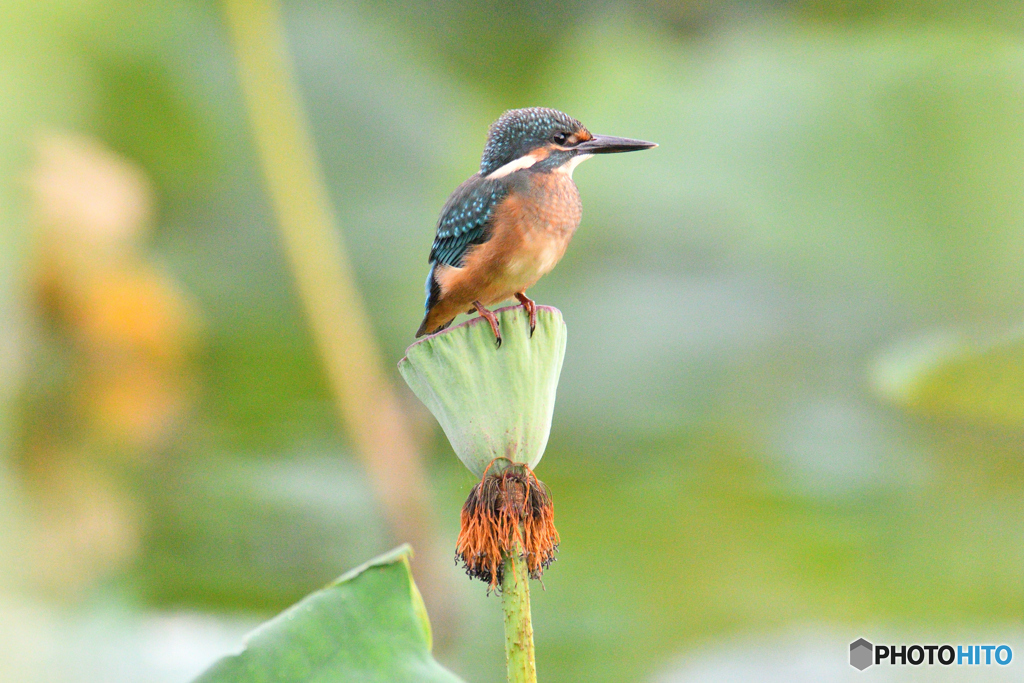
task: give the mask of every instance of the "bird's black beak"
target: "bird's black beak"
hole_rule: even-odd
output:
[[[612,136],[596,135],[590,139],[580,143],[575,148],[579,153],[588,154],[597,154],[627,152],[648,149],[656,147],[656,143],[633,139]]]

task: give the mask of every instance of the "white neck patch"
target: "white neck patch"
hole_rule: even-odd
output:
[[[540,159],[530,154],[526,154],[500,167],[486,176],[487,179],[497,179],[502,178],[514,172],[528,168],[535,164]]]
[[[571,179],[574,168],[584,161],[592,157],[592,154],[581,154],[573,157],[566,163],[557,169],[558,171],[567,174]]]

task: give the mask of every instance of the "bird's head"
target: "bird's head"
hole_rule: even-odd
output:
[[[656,147],[655,143],[617,137],[591,134],[582,123],[562,112],[550,108],[533,107],[506,111],[491,127],[481,162],[480,175],[492,178],[499,178],[519,170],[530,168],[543,171],[562,170],[570,174],[577,164],[595,154],[634,151]]]

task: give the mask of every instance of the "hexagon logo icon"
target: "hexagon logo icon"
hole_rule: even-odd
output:
[[[863,637],[850,644],[850,665],[862,671],[873,664],[873,645]]]

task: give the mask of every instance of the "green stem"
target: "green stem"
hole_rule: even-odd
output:
[[[505,631],[506,653],[509,683],[537,683],[528,574],[525,558],[521,553],[521,546],[517,543],[512,554],[505,557],[504,566],[504,574],[501,588]]]
[[[339,413],[397,538],[410,541],[422,555],[413,572],[429,603],[435,624],[449,625],[454,615],[450,583],[445,580],[434,530],[422,454],[402,401],[389,380],[345,246],[293,72],[278,0],[222,0],[225,19],[231,34],[243,96],[283,246],[295,279],[297,295],[304,309]]]

